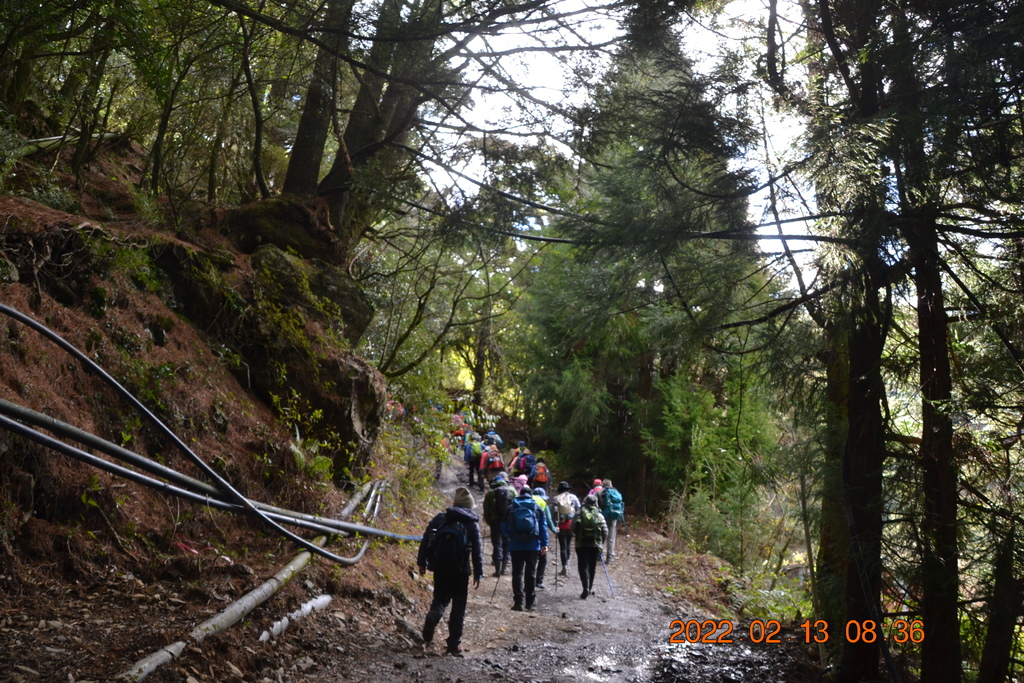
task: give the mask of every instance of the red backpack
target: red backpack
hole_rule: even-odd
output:
[[[500,453],[495,451],[491,451],[487,459],[487,467],[492,470],[504,469],[504,464]]]
[[[534,483],[548,484],[549,478],[549,470],[545,463],[537,463],[535,467],[536,473],[533,478]]]

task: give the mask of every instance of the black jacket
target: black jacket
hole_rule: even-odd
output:
[[[466,528],[472,563],[472,576],[479,581],[483,575],[483,553],[478,514],[466,508],[451,506],[444,512],[437,515],[430,521],[425,532],[419,548],[417,563],[418,567],[426,567],[430,543],[436,530],[442,526],[446,520],[463,523]],[[462,570],[461,575],[470,575],[470,563],[468,557]]]

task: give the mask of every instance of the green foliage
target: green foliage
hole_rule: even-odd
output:
[[[326,483],[332,480],[334,472],[334,461],[333,454],[345,451],[347,447],[338,434],[328,426],[323,425],[323,411],[319,409],[312,409],[309,403],[295,390],[291,390],[285,398],[271,393],[272,405],[279,418],[295,436],[291,445],[291,449],[297,468],[315,480]],[[316,434],[316,438],[302,435]]]
[[[51,208],[68,213],[76,213],[79,209],[78,199],[74,194],[61,184],[57,178],[49,175],[37,177],[30,185],[28,189],[21,192],[23,196]]]
[[[2,121],[0,121],[0,191],[4,190],[10,178],[10,173],[14,166],[18,158],[21,145],[21,140],[15,131]]]
[[[389,420],[384,425],[375,446],[374,459],[390,469],[393,486],[388,492],[391,499],[406,514],[436,506],[435,479],[436,463],[426,450],[430,447],[421,436],[417,436],[407,422],[399,420]],[[448,458],[449,454],[445,453],[443,457]],[[435,445],[440,446],[440,440]]]
[[[189,365],[180,366],[170,361],[155,364],[134,357],[141,349],[141,340],[134,336],[131,343],[139,345],[133,348],[120,345],[120,349],[125,356],[121,380],[125,387],[149,408],[158,413],[168,413],[167,396],[169,387],[180,382],[182,377],[189,378],[193,371]]]

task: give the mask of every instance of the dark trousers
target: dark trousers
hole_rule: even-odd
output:
[[[592,592],[600,550],[600,548],[594,547],[577,547],[576,551],[578,563],[578,569],[583,589]]]
[[[530,551],[511,551],[513,596],[515,605],[522,605],[524,596],[526,605],[531,606],[535,603],[536,595],[536,573],[538,557],[541,551],[532,550]]]
[[[501,522],[490,525],[492,549],[492,563],[496,569],[500,569],[503,563],[507,563],[509,556],[509,538],[502,533],[501,528]]]
[[[431,605],[426,617],[427,624],[435,626],[443,619],[446,608],[451,602],[451,612],[448,623],[448,630],[447,647],[452,648],[458,647],[461,643],[464,620],[468,597],[469,575],[441,575],[435,574],[433,598]]]
[[[482,476],[480,476],[477,466],[477,458],[473,458],[473,459],[466,463],[468,469],[469,475],[468,486],[473,486],[475,481],[475,477],[476,477],[482,480]]]
[[[561,568],[565,570],[571,556],[572,544],[572,533],[571,529],[558,530],[558,538]]]

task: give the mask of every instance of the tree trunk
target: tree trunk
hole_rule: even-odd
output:
[[[254,132],[252,155],[253,172],[262,199],[270,198],[271,194],[262,166],[262,152],[264,121],[260,99],[251,67],[250,53],[254,32],[246,30],[244,19],[239,19],[244,40],[243,44],[242,63],[253,112]]]
[[[826,392],[827,399],[825,460],[822,473],[821,521],[817,562],[817,575],[821,609],[819,617],[831,625],[845,624],[845,591],[847,567],[850,555],[849,526],[844,502],[845,496],[842,475],[842,465],[849,427],[849,338],[845,325],[827,321],[824,327],[827,348],[826,369]],[[826,644],[834,660],[838,660],[842,641],[837,633]]]
[[[1012,650],[1015,640],[1017,621],[1021,613],[1022,599],[1020,585],[1014,578],[1014,554],[1016,542],[1015,529],[1011,526],[999,544],[993,571],[993,579],[988,602],[988,622],[977,683],[1005,683],[1008,676]]]
[[[884,386],[881,374],[881,363],[884,341],[881,306],[878,297],[879,279],[873,272],[881,267],[871,259],[866,266],[858,295],[864,297],[854,312],[854,327],[850,341],[849,428],[844,456],[843,473],[847,513],[850,527],[850,561],[846,570],[845,620],[833,627],[844,628],[849,621],[879,621],[879,598],[881,586],[882,484],[882,471],[885,449],[882,409]],[[840,631],[834,636],[842,638],[841,679],[844,683],[875,681],[879,678],[879,642],[853,641]]]
[[[349,28],[353,4],[351,0],[333,0],[328,4],[327,25],[334,31],[323,33],[322,38],[326,47],[322,46],[318,49],[311,79],[307,91],[283,187],[283,192],[309,198],[316,197],[320,169],[334,109],[338,59],[337,54],[346,49],[348,42],[344,35]]]
[[[355,177],[362,170],[374,166],[376,173],[383,174],[394,171],[406,154],[391,145],[405,139],[414,120],[415,113],[423,99],[422,93],[408,82],[426,82],[433,65],[431,57],[442,15],[440,4],[435,0],[426,0],[403,19],[401,12],[408,7],[388,2],[382,6],[375,29],[375,40],[367,61],[377,73],[363,72],[360,77],[360,85],[334,164],[319,185],[318,194],[326,200],[332,227],[339,240],[338,247],[344,259],[348,258],[379,211],[371,192],[353,192]],[[389,81],[379,73],[388,73],[396,77]]]
[[[922,437],[920,456],[923,478],[924,513],[921,528],[924,544],[922,565],[922,617],[929,634],[922,644],[922,680],[937,683],[959,683],[961,676],[961,666],[958,603],[959,587],[957,529],[957,484],[958,476],[953,447],[953,425],[946,408],[952,395],[948,345],[948,319],[945,313],[936,227],[932,219],[915,222],[907,236],[913,261],[917,294],[918,343],[920,354],[920,378],[922,397]]]

